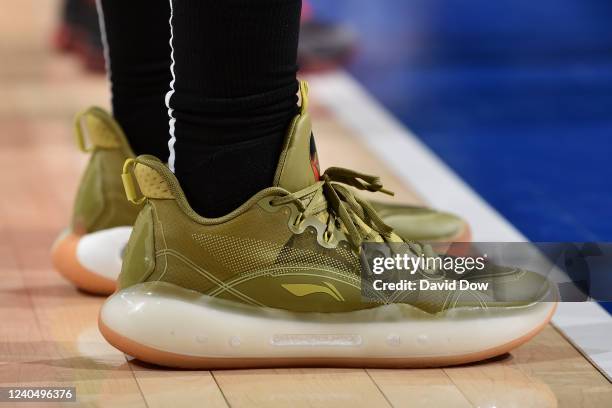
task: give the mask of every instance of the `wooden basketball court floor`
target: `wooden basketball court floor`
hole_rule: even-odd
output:
[[[359,407],[395,406],[452,407],[612,407],[612,385],[551,325],[534,339],[506,356],[477,364],[441,369],[400,370],[342,369],[281,369],[218,371],[186,371],[161,369],[134,361],[106,343],[97,330],[96,319],[103,298],[85,295],[76,290],[52,270],[49,249],[57,233],[67,224],[75,189],[86,159],[73,144],[71,118],[76,111],[91,104],[108,105],[108,92],[104,76],[86,76],[71,57],[52,55],[47,44],[57,10],[56,1],[3,0],[0,7],[0,261],[0,386],[76,386],[77,403],[63,403],[67,406],[192,407],[310,406]],[[322,166],[341,165],[380,175],[400,200],[419,203],[420,199],[353,136],[346,125],[321,106],[314,106],[315,128]],[[18,406],[44,406],[40,404],[14,404]],[[63,406],[59,402],[47,406]]]

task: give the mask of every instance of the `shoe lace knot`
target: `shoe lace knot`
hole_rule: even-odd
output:
[[[272,205],[282,205],[291,202],[295,204],[300,212],[298,223],[305,217],[309,215],[317,215],[323,212],[327,213],[326,228],[324,234],[324,239],[329,240],[334,232],[344,226],[346,238],[355,249],[359,248],[363,242],[374,235],[380,235],[384,241],[389,240],[393,234],[393,229],[382,220],[370,203],[355,194],[351,187],[360,190],[394,195],[394,193],[384,188],[378,177],[339,167],[329,167],[318,182],[302,190],[272,200]]]

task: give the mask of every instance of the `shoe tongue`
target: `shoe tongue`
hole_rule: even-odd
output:
[[[287,135],[279,160],[274,181],[274,185],[285,189],[291,192],[295,192],[303,189],[319,181],[320,177],[320,172],[316,147],[314,137],[312,133],[311,121],[308,113],[303,112],[294,119]]]

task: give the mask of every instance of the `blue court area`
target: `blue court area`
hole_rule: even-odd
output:
[[[482,196],[532,241],[612,241],[612,23],[612,2],[605,0],[471,0],[338,0],[332,1],[317,0],[312,2],[317,16],[342,20],[356,29],[360,38],[359,51],[349,70],[362,84]]]

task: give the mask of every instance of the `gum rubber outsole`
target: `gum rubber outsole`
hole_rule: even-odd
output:
[[[467,222],[463,222],[463,226],[456,236],[452,237],[447,241],[451,242],[471,242],[472,238],[471,228]]]
[[[69,233],[59,238],[52,250],[52,262],[56,270],[69,281],[78,288],[88,293],[100,295],[110,295],[116,290],[116,282],[92,272],[79,263],[77,256],[77,247],[80,240],[81,236],[74,233]]]
[[[294,358],[248,358],[225,358],[192,356],[179,354],[156,349],[147,345],[141,344],[114,331],[105,324],[100,315],[98,321],[99,329],[103,336],[110,344],[127,354],[143,362],[167,367],[187,369],[241,369],[264,368],[297,367],[337,367],[360,368],[422,368],[451,366],[472,363],[489,359],[506,353],[525,343],[542,331],[552,318],[557,307],[556,302],[543,321],[537,326],[522,336],[495,347],[476,352],[458,355],[404,358],[334,358],[330,357],[320,358],[315,357],[311,358],[300,357]]]

